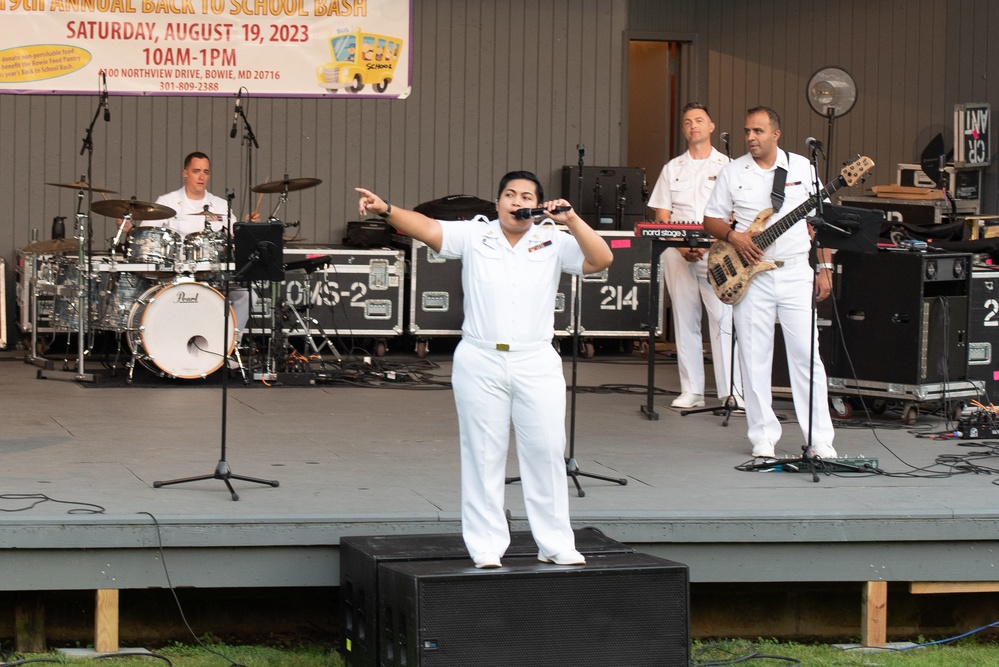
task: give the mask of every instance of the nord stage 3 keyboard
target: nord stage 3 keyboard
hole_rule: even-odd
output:
[[[702,222],[684,222],[678,221],[665,223],[647,222],[638,222],[635,226],[635,236],[642,238],[651,238],[658,241],[690,247],[709,246],[714,239],[703,228]]]

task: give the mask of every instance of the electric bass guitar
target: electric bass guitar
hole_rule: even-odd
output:
[[[753,265],[745,260],[732,244],[719,239],[712,246],[708,255],[707,277],[716,295],[722,302],[732,305],[738,303],[743,297],[751,282],[759,273],[777,268],[782,264],[763,260]],[[875,165],[870,158],[861,156],[843,168],[839,175],[822,189],[819,195],[814,195],[770,226],[766,226],[773,213],[773,209],[769,208],[760,212],[746,231],[750,234],[755,234],[753,241],[756,246],[764,250],[798,222],[817,205],[820,196],[824,199],[844,186],[852,186],[861,181]]]

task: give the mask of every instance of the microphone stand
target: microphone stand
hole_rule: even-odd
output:
[[[578,356],[580,344],[579,336],[580,328],[580,313],[582,306],[581,292],[583,283],[582,276],[573,276],[573,283],[577,287],[573,296],[572,361],[572,367],[570,391],[570,423],[568,441],[568,455],[565,459],[567,477],[571,478],[576,488],[579,497],[584,497],[585,493],[579,482],[579,477],[583,477],[616,483],[623,486],[629,481],[625,478],[617,478],[581,471],[575,458],[575,442]],[[585,147],[577,145],[579,158],[578,162],[579,168],[580,193],[582,193],[583,158],[585,153]],[[505,479],[507,484],[521,480],[519,476]]]
[[[261,252],[254,252],[245,266],[225,280],[222,346],[222,355],[223,359],[222,372],[221,438],[220,457],[214,472],[210,474],[153,482],[153,488],[212,479],[221,480],[227,488],[233,501],[238,501],[239,497],[230,482],[234,479],[275,487],[279,487],[279,481],[244,476],[233,473],[226,459],[228,379],[229,375],[228,362],[230,358],[228,352],[228,344],[230,328],[229,317],[231,309],[230,302],[230,283],[245,275],[261,260]],[[227,247],[228,257],[233,257],[232,228],[232,203],[235,193],[227,190]]]
[[[89,288],[92,277],[92,238],[89,213],[93,202],[92,176],[93,156],[93,129],[103,110],[105,111],[105,120],[109,121],[108,103],[103,91],[99,91],[99,104],[82,140],[80,155],[87,154],[87,205],[86,212],[77,212],[78,251],[77,256],[78,261],[76,306],[78,321],[76,371],[39,370],[37,375],[38,379],[49,379],[94,382],[98,379],[94,374],[85,372],[85,357],[87,353],[86,336],[91,317],[92,304],[89,296]],[[83,193],[79,192],[81,203]]]
[[[255,184],[253,174],[253,148],[260,149],[252,128],[243,110],[242,105],[237,105],[236,112],[242,121],[244,133],[240,143],[247,149],[247,206],[247,212],[251,212],[253,209],[252,199],[253,195],[252,188]],[[249,93],[247,92],[246,98],[249,99]]]
[[[735,369],[738,362],[736,352],[736,335],[734,317],[730,310],[730,319],[731,335],[729,365],[729,393],[722,407],[709,407],[680,411],[681,416],[711,412],[716,415],[723,416],[722,426],[727,428],[732,414],[738,407],[735,395]],[[731,160],[730,143],[729,133],[725,132],[722,137],[727,157]]]
[[[810,335],[808,412],[808,425],[805,444],[800,462],[807,464],[814,483],[819,481],[818,468],[813,449],[814,381],[814,368],[817,343],[817,305],[816,288],[818,271],[813,271],[812,275]],[[814,192],[818,194],[816,206],[816,215],[805,220],[814,230],[814,248],[817,259],[821,245],[819,230],[827,226],[824,220],[824,203],[818,173],[818,153],[821,149],[818,144],[810,144],[810,160]],[[848,236],[849,232],[835,228]]]

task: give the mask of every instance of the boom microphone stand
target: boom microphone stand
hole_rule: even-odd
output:
[[[817,342],[817,303],[816,288],[818,271],[813,271],[812,275],[811,306],[811,319],[809,367],[808,422],[806,439],[801,458],[781,462],[786,463],[800,462],[807,465],[814,483],[819,481],[817,461],[813,449],[814,381],[814,367]],[[823,218],[824,212],[823,195],[818,173],[817,156],[821,149],[821,144],[817,141],[811,140],[807,143],[810,150],[810,160],[814,192],[817,193],[816,215],[805,220],[815,229],[814,240],[814,245],[816,256],[822,247],[820,229],[826,225]],[[846,234],[845,230],[838,230]]]
[[[100,70],[99,75],[103,84],[99,91],[99,105],[83,139],[80,155],[87,154],[87,175],[85,181],[87,185],[87,205],[86,212],[77,211],[78,259],[76,306],[78,321],[77,352],[76,371],[71,372],[43,369],[38,371],[38,379],[74,380],[78,381],[95,382],[97,378],[94,374],[85,372],[85,357],[88,351],[86,337],[91,320],[92,305],[89,290],[92,274],[92,231],[90,223],[90,213],[93,202],[92,176],[93,156],[93,129],[103,109],[104,122],[110,122],[110,117],[105,70]],[[78,198],[78,210],[83,196],[82,189]]]

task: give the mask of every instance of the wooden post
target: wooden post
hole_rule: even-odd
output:
[[[96,594],[95,621],[95,639],[94,646],[97,653],[117,653],[119,649],[119,591],[115,589],[97,589]]]
[[[861,643],[867,646],[885,646],[887,642],[887,581],[873,581],[864,583],[863,593],[862,614]]]
[[[45,635],[45,612],[41,594],[36,591],[18,593],[15,604],[15,650],[20,653],[43,653],[47,651]]]

